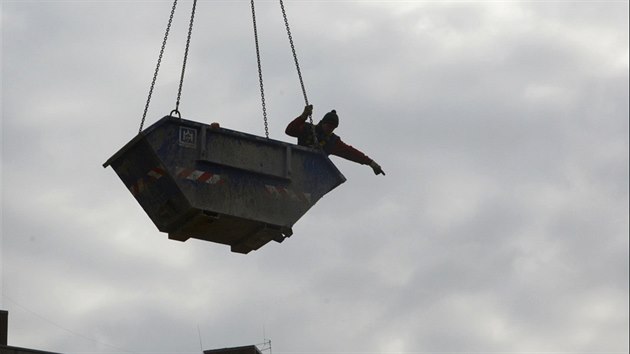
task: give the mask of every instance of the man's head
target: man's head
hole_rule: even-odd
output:
[[[337,114],[335,110],[332,110],[324,115],[324,116],[319,123],[319,124],[322,128],[323,132],[326,134],[331,134],[334,130],[339,124],[339,119]]]

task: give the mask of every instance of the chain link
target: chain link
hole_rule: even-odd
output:
[[[251,4],[253,24],[256,51],[258,70],[259,81],[262,107],[264,125],[265,133],[266,138],[269,139],[269,134],[266,107],[264,90],[261,61],[258,36],[255,11],[254,0],[251,0]]]
[[[142,131],[150,102],[157,78],[167,41],[178,0],[174,0],[171,10],[167,26],[153,77],[144,110],[139,130],[139,134]],[[269,139],[268,122],[266,108],[262,70],[255,14],[254,0],[251,0],[252,13],[257,57],[258,71],[261,94],[262,107],[265,131],[265,136]],[[185,51],[180,80],[176,104],[176,108],[170,114],[176,114],[181,117],[179,110],[183,85],[185,71],[192,33],[197,0],[194,0],[192,9]],[[286,29],[288,36],[304,99],[306,105],[309,105],[308,99],[297,55],[283,1],[280,0],[280,4]],[[316,145],[319,146],[312,118],[312,114],[309,114],[309,122],[311,123],[314,140]]]
[[[194,0],[193,3],[191,15],[188,32],[182,69],[181,74],[176,104],[176,107],[174,111],[176,113],[181,117],[179,110],[181,96],[183,85],[185,71],[189,50],[192,32],[195,13],[196,8],[197,0]]]
[[[308,105],[308,100],[301,72],[300,66],[298,60],[294,43],[288,20],[283,1],[279,0],[287,33],[289,41],[297,71],[302,91],[306,105]]]
[[[309,103],[299,63],[289,24],[283,1],[284,0],[279,0],[287,33],[290,44],[291,49],[298,75],[300,84],[302,91],[305,103],[308,107]],[[313,139],[317,147],[320,147],[315,128],[312,118],[312,114],[309,114],[308,118],[312,128]]]
[[[177,0],[174,0],[170,14],[170,15],[165,33],[160,51],[156,67],[155,69],[148,96],[141,122],[139,130],[139,134],[142,131],[145,121],[150,102],[154,88],[157,78],[163,55],[170,30],[176,7],[177,3]]]

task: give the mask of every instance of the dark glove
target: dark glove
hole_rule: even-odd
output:
[[[380,165],[378,165],[375,161],[371,161],[369,165],[373,170],[376,176],[380,174],[385,175],[385,174]]]
[[[312,115],[313,109],[313,105],[306,105],[303,112],[301,115],[303,117],[307,117],[311,115]]]

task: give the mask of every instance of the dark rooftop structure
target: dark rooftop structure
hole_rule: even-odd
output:
[[[0,310],[0,354],[62,354],[53,352],[32,349],[9,346],[8,343],[8,311]],[[263,354],[255,345],[246,346],[209,350],[203,351],[203,354]]]
[[[7,341],[8,331],[8,312],[4,310],[0,310],[0,345],[5,346],[7,345],[8,339]]]
[[[229,348],[217,349],[211,350],[207,350],[202,353],[207,354],[262,354],[260,350],[255,346],[253,345],[249,345],[251,346],[245,346]]]
[[[56,353],[24,348],[8,346],[8,312],[4,310],[0,310],[0,354],[58,354]]]

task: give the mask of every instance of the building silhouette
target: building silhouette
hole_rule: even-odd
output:
[[[63,354],[33,349],[9,346],[8,343],[8,312],[0,309],[0,354]],[[263,354],[255,345],[250,345],[248,346],[244,346],[227,348],[208,350],[203,351],[203,354]]]
[[[0,309],[0,354],[59,354],[55,353],[37,350],[31,349],[8,346],[8,312]]]

